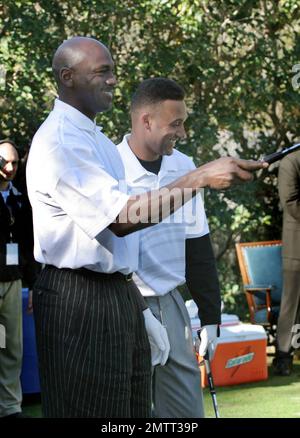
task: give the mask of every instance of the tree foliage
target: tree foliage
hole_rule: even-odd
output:
[[[56,91],[51,71],[51,59],[56,48],[65,39],[75,35],[92,36],[101,40],[110,48],[116,63],[118,82],[113,111],[99,116],[99,123],[103,125],[107,134],[117,141],[130,129],[128,107],[131,94],[141,80],[151,76],[166,76],[177,80],[186,90],[190,116],[187,123],[188,139],[177,147],[193,157],[197,165],[227,153],[248,158],[256,158],[299,140],[299,91],[292,85],[293,67],[300,62],[299,24],[300,12],[297,0],[228,0],[224,1],[204,0],[123,0],[67,0],[13,1],[0,2],[0,73],[6,72],[6,80],[0,91],[1,135],[13,137],[18,144],[29,145],[34,133],[51,108]],[[225,192],[206,191],[206,206],[218,260],[224,298],[229,309],[236,304],[238,276],[233,245],[235,241],[280,238],[281,220],[276,186],[277,168],[274,164],[268,171],[258,174],[254,182]]]

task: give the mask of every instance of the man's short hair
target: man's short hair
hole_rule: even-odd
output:
[[[173,80],[167,78],[159,77],[144,80],[138,87],[132,97],[131,102],[131,112],[133,112],[139,108],[149,105],[153,105],[166,100],[177,100],[182,101],[185,97],[185,93],[182,87]]]

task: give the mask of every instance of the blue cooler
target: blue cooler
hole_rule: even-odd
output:
[[[23,394],[40,393],[40,388],[38,365],[37,352],[36,347],[35,330],[33,314],[27,314],[28,293],[28,289],[23,288],[22,291],[23,319],[23,359],[21,376],[21,380],[22,390]]]

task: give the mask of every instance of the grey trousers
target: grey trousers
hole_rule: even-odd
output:
[[[2,417],[22,411],[21,410],[22,393],[21,389],[20,378],[22,363],[22,348],[23,344],[22,339],[22,284],[20,280],[9,282],[0,282],[0,323],[5,329],[5,348],[0,348],[0,417]]]
[[[300,272],[284,270],[283,275],[284,284],[283,285],[283,291],[281,304],[277,327],[277,337],[278,349],[283,352],[289,352],[291,347],[291,341],[294,334],[292,331],[292,325],[300,323]]]
[[[164,296],[158,297],[147,297],[146,300],[153,313],[166,327],[168,334],[171,348],[168,363],[164,366],[158,366],[154,369],[152,381],[154,416],[158,418],[200,418],[204,417],[203,397],[202,392],[200,371],[196,359],[193,344],[190,320],[185,304],[179,292],[175,289]]]

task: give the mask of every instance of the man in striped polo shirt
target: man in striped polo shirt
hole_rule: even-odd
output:
[[[176,287],[186,282],[189,289],[198,306],[202,327],[200,352],[204,354],[208,347],[211,355],[220,320],[220,292],[214,256],[209,235],[209,230],[201,196],[199,193],[194,199],[161,223],[140,232],[140,242],[139,267],[134,278],[153,313],[167,329],[171,348],[168,363],[163,367],[157,366],[153,373],[153,404],[155,417],[204,417],[200,375],[194,352],[189,317],[183,300]],[[185,137],[184,123],[187,117],[183,89],[173,81],[165,78],[152,78],[142,82],[134,94],[131,104],[132,132],[125,136],[118,148],[124,164],[127,182],[132,189],[132,194],[162,187],[194,169],[194,164],[189,157],[174,149],[175,141]]]

